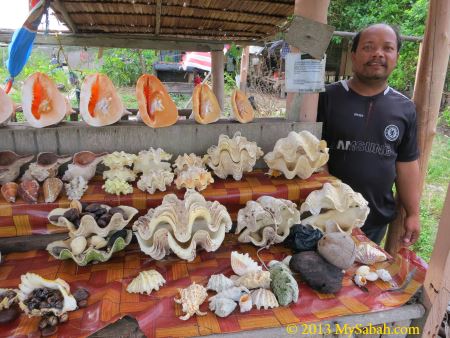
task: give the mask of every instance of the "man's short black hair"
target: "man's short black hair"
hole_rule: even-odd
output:
[[[369,28],[375,25],[371,25],[367,27],[358,32],[353,38],[352,43],[351,52],[356,52],[359,42],[361,33],[368,28]],[[396,36],[397,42],[397,52],[399,52],[401,48],[402,43],[399,31],[397,27],[387,24],[383,23],[381,24],[390,27],[394,32]]]

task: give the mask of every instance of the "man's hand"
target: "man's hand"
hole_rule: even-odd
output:
[[[402,241],[403,245],[408,246],[412,245],[413,244],[418,240],[420,232],[420,223],[419,216],[413,215],[415,216],[407,216],[404,221],[404,225],[405,233],[403,237],[402,236]]]

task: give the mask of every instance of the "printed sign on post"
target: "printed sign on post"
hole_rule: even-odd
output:
[[[286,60],[286,91],[291,92],[311,93],[312,92],[321,92],[325,90],[324,77],[325,79],[325,72],[326,56],[320,60],[312,59],[304,59],[305,55],[297,53],[288,53]]]

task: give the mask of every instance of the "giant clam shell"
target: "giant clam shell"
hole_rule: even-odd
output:
[[[165,280],[159,272],[155,270],[144,271],[140,272],[138,276],[131,281],[127,288],[127,292],[132,293],[137,293],[150,295],[153,290],[158,291],[161,286],[166,282]]]
[[[34,157],[34,155],[19,155],[12,151],[0,151],[0,184],[3,185],[9,182],[13,181],[19,176],[20,172],[20,168],[25,164],[31,161]]]
[[[161,170],[159,171],[155,171],[141,176],[137,183],[137,188],[150,194],[154,193],[158,190],[162,191],[166,191],[167,186],[168,186],[173,182],[174,176],[173,172]]]
[[[270,308],[274,308],[279,306],[278,302],[275,296],[270,290],[262,288],[261,288],[251,292],[252,303],[255,305],[258,310],[262,308],[266,310]]]
[[[181,172],[180,172],[175,180],[175,183],[178,189],[186,188],[187,189],[195,189],[199,191],[206,189],[207,185],[214,182],[210,172],[203,168],[197,167],[191,167],[186,170]]]
[[[148,175],[149,173],[161,171],[171,171],[171,165],[168,161],[172,158],[172,155],[166,152],[160,148],[155,149],[151,147],[149,150],[144,150],[139,152],[134,162],[133,171],[137,173],[141,173],[144,175]]]
[[[56,177],[58,174],[58,170],[61,165],[71,160],[72,156],[66,155],[58,155],[54,153],[50,152],[42,152],[37,155],[37,161],[32,163],[24,174],[21,179],[23,180],[28,179],[35,179],[42,182],[49,177]]]
[[[93,178],[96,172],[96,167],[103,159],[107,154],[106,152],[97,154],[90,151],[82,151],[74,154],[72,163],[68,165],[68,168],[64,175],[62,179],[65,181],[71,181],[77,177],[82,176],[86,182],[87,182]]]
[[[196,314],[202,316],[206,315],[206,312],[201,312],[199,308],[208,296],[207,291],[202,285],[196,284],[195,282],[187,288],[183,289],[178,289],[179,295],[180,293],[180,298],[174,298],[175,302],[182,305],[182,311],[186,313],[185,316],[178,317],[182,320],[188,320],[192,315]]]
[[[7,123],[9,121],[15,110],[15,109],[13,101],[9,95],[1,88],[0,89],[0,126]]]
[[[385,261],[387,258],[385,254],[381,251],[375,247],[374,247],[368,243],[362,243],[357,246],[356,251],[356,255],[355,260],[360,263],[367,265],[371,265],[376,263]]]
[[[204,163],[202,158],[198,156],[193,153],[189,154],[189,155],[185,153],[186,154],[180,155],[178,156],[174,163],[174,170],[175,174],[179,174],[181,172],[186,170],[191,167],[194,167],[205,168]]]
[[[231,254],[231,266],[235,274],[242,276],[249,272],[256,271],[260,271],[261,267],[250,257],[248,253],[243,254],[236,251],[232,251]]]
[[[5,200],[11,203],[13,203],[15,202],[18,190],[18,184],[14,182],[9,182],[2,185],[1,189],[1,193]]]
[[[214,312],[217,316],[222,317],[226,317],[233,312],[237,305],[237,304],[234,300],[227,298],[218,298],[212,297],[214,298],[210,298],[209,307],[210,310]]]
[[[146,216],[142,216],[134,223],[133,228],[139,244],[142,251],[157,260],[162,259],[172,251],[180,258],[191,261],[195,258],[197,245],[209,252],[217,250],[224,238],[226,232],[230,230],[232,224],[230,216],[225,207],[216,201],[212,202],[206,201],[202,195],[193,190],[187,190],[182,201],[174,194],[169,194],[164,197],[161,205],[154,209],[150,209]]]

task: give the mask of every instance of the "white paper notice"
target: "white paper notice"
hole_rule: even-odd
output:
[[[291,92],[301,92],[305,93],[312,92],[321,92],[325,90],[324,77],[325,79],[325,72],[326,56],[322,60],[308,59],[302,59],[300,53],[288,53],[286,59],[286,91]]]

